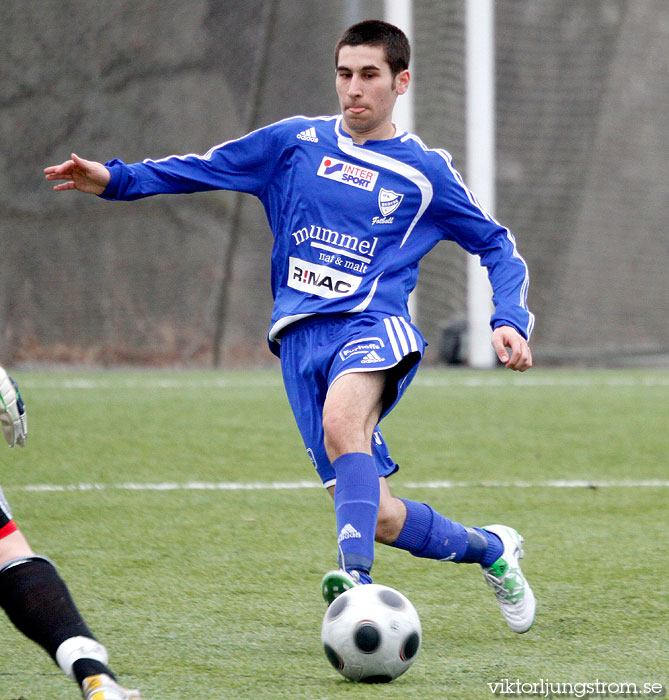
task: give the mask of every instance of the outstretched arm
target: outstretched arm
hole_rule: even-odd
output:
[[[510,326],[499,326],[493,331],[492,340],[492,344],[500,361],[505,364],[506,368],[523,372],[532,367],[532,357],[530,348],[528,343],[523,336]]]
[[[104,165],[98,162],[85,160],[73,153],[70,159],[58,165],[48,167],[43,170],[47,180],[63,180],[64,182],[53,187],[54,191],[76,190],[97,195],[102,194],[110,180],[110,172]]]

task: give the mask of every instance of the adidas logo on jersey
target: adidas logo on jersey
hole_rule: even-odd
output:
[[[297,138],[301,140],[316,143],[318,142],[318,138],[314,127],[305,130],[297,134]]]
[[[376,351],[371,351],[360,360],[360,362],[366,364],[382,362],[385,360],[381,357],[380,357]]]
[[[349,522],[341,530],[338,537],[338,544],[345,540],[350,539],[357,539],[362,537],[361,533],[354,528]]]

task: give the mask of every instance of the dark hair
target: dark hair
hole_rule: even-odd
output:
[[[358,46],[363,45],[380,46],[384,48],[385,56],[393,76],[408,68],[410,57],[410,44],[405,34],[397,27],[389,23],[379,20],[367,20],[349,27],[344,33],[335,47],[335,67],[337,66],[340,49],[344,46]]]

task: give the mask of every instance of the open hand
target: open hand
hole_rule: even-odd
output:
[[[57,191],[74,190],[99,195],[104,191],[110,179],[109,170],[99,162],[86,160],[73,153],[70,159],[58,165],[48,167],[43,170],[47,180],[64,180],[62,184],[55,185],[53,189]]]

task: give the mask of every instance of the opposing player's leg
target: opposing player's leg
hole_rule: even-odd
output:
[[[35,554],[25,538],[13,521],[7,504],[0,489],[0,605],[20,632],[43,648],[69,677],[78,682],[86,700],[142,700],[137,691],[129,691],[119,686],[109,668],[107,651],[94,637],[79,612],[66,585],[49,559]]]

